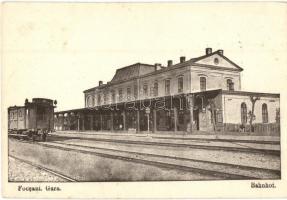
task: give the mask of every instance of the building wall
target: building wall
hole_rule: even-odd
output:
[[[135,87],[137,91],[138,94],[137,84],[137,80],[135,78],[134,80],[126,81],[119,84],[116,84],[109,87],[105,89],[101,92],[101,103],[103,106],[104,102],[104,92],[107,92],[108,96],[108,99],[107,104],[114,103],[115,103],[115,102],[112,102],[112,91],[116,92],[115,93],[115,96],[116,103],[119,103],[122,102],[135,100],[134,94]],[[127,89],[130,88],[130,96],[128,100],[127,98]],[[120,99],[119,91],[121,90],[122,92],[122,98]]]
[[[105,105],[104,98],[104,94],[106,91],[108,98],[108,102],[107,100],[106,104],[114,103],[112,101],[112,91],[115,91],[116,97],[116,103],[124,102],[129,101],[138,100],[163,96],[166,96],[165,89],[165,80],[170,78],[170,95],[179,94],[178,89],[178,78],[183,76],[183,91],[180,93],[189,93],[191,88],[190,87],[190,74],[189,67],[185,67],[177,69],[169,70],[162,73],[152,75],[148,76],[144,76],[140,78],[127,81],[117,84],[112,85],[99,89],[85,93],[85,107],[88,107],[89,102],[88,98],[94,99],[90,101],[94,102],[89,106],[99,106],[98,101],[98,94],[101,98],[100,105]],[[153,92],[154,84],[156,81],[158,84],[158,94],[156,97]],[[131,97],[128,101],[127,96],[127,88],[131,88]],[[148,92],[147,96],[144,94],[143,89],[144,85],[147,85]],[[122,99],[120,102],[119,93],[120,88],[122,91]],[[136,88],[137,97],[135,100],[135,89]]]
[[[227,90],[227,79],[231,79],[234,84],[234,90],[239,91],[241,90],[241,85],[240,72],[227,71],[219,70],[205,69],[201,67],[192,66],[191,69],[191,92],[196,92],[200,91],[200,77],[205,77],[206,79],[206,90],[219,89]]]
[[[224,123],[242,124],[241,123],[241,105],[243,102],[246,103],[247,107],[247,114],[252,108],[252,104],[249,96],[235,95],[224,94],[223,96],[222,94],[223,110],[223,114],[224,112],[223,119]],[[265,102],[267,104],[268,116],[268,123],[275,123],[276,121],[276,109],[279,109],[280,105],[279,98],[271,97],[260,97],[260,100],[256,101],[254,111],[254,113],[256,117],[253,123],[262,123],[262,106]]]
[[[178,89],[178,79],[179,77],[183,77],[183,91],[180,93],[189,93],[190,91],[190,71],[189,67],[183,67],[181,68],[175,69],[163,72],[163,73],[156,74],[151,76],[146,76],[140,79],[139,82],[139,99],[153,98],[156,97],[167,96],[168,94],[166,94],[165,89],[165,80],[169,79],[170,81],[170,93],[169,95],[174,95],[179,94]],[[153,90],[154,84],[156,81],[158,84],[158,95],[156,96],[153,94]],[[148,85],[148,94],[149,95],[145,96],[143,90],[144,85]]]
[[[176,68],[171,70],[167,70],[161,73],[150,75],[144,76],[140,78],[127,81],[121,83],[108,86],[101,89],[96,89],[92,91],[85,93],[85,107],[99,106],[98,101],[98,94],[101,98],[100,105],[104,105],[104,93],[107,93],[108,99],[107,104],[112,103],[112,95],[111,91],[115,91],[117,103],[127,101],[127,88],[130,87],[131,89],[131,100],[139,100],[144,99],[164,96],[168,95],[165,91],[165,80],[170,79],[170,95],[174,95],[179,94],[178,89],[178,78],[182,76],[183,78],[183,89],[182,93],[196,92],[200,91],[200,77],[206,77],[206,90],[219,89],[227,90],[227,79],[231,79],[234,84],[234,90],[241,90],[240,72],[228,71],[220,70],[215,70],[194,66],[185,66],[187,67]],[[154,84],[156,81],[158,84],[158,95],[156,96],[154,95],[153,90]],[[148,93],[147,95],[144,95],[144,85],[147,85]],[[119,94],[121,88],[123,97],[120,102]],[[134,98],[135,87],[137,87],[137,99]],[[90,104],[87,102],[92,102]]]
[[[135,87],[137,91],[138,94],[137,81],[137,80],[133,79],[135,80],[126,81],[121,83],[108,86],[101,89],[97,89],[94,91],[92,91],[85,93],[85,107],[90,107],[103,105],[107,104],[116,103],[127,101],[127,88],[130,88],[131,92],[130,99],[129,98],[130,101],[135,100],[134,95],[135,95],[134,90]],[[112,101],[112,91],[116,92],[115,93],[115,102]],[[122,91],[122,100],[120,100],[120,97],[119,92],[121,89]],[[87,103],[89,102],[88,98],[92,98],[92,102],[91,104]],[[104,94],[106,93],[107,97],[105,102],[104,98]],[[100,97],[100,102],[98,102],[98,97]]]

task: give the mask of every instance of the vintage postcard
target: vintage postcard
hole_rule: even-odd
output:
[[[276,2],[202,2],[98,3],[6,2],[1,4],[2,46],[1,108],[2,130],[2,196],[17,198],[211,198],[276,198],[287,197],[286,157],[287,47],[287,4]]]

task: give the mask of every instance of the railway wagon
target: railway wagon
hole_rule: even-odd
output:
[[[54,125],[54,109],[56,106],[57,102],[50,99],[40,98],[33,98],[31,103],[27,98],[25,102],[24,106],[13,106],[8,108],[8,135],[11,137],[15,137],[19,138],[36,140],[40,139],[45,141],[48,133],[53,131]]]

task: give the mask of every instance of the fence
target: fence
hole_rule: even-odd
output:
[[[280,134],[280,124],[278,123],[270,123],[266,124],[258,123],[257,124],[253,124],[253,130],[251,133],[251,134],[262,135],[270,135],[279,136]],[[240,124],[224,124],[224,131],[229,132],[245,132],[250,133],[250,125],[248,124],[244,125],[244,126]]]

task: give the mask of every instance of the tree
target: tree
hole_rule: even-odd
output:
[[[251,96],[250,95],[250,100],[252,104],[252,107],[251,112],[250,110],[248,114],[249,116],[250,132],[253,132],[254,131],[253,122],[255,120],[256,116],[254,114],[254,110],[256,101],[261,99],[259,97]]]

